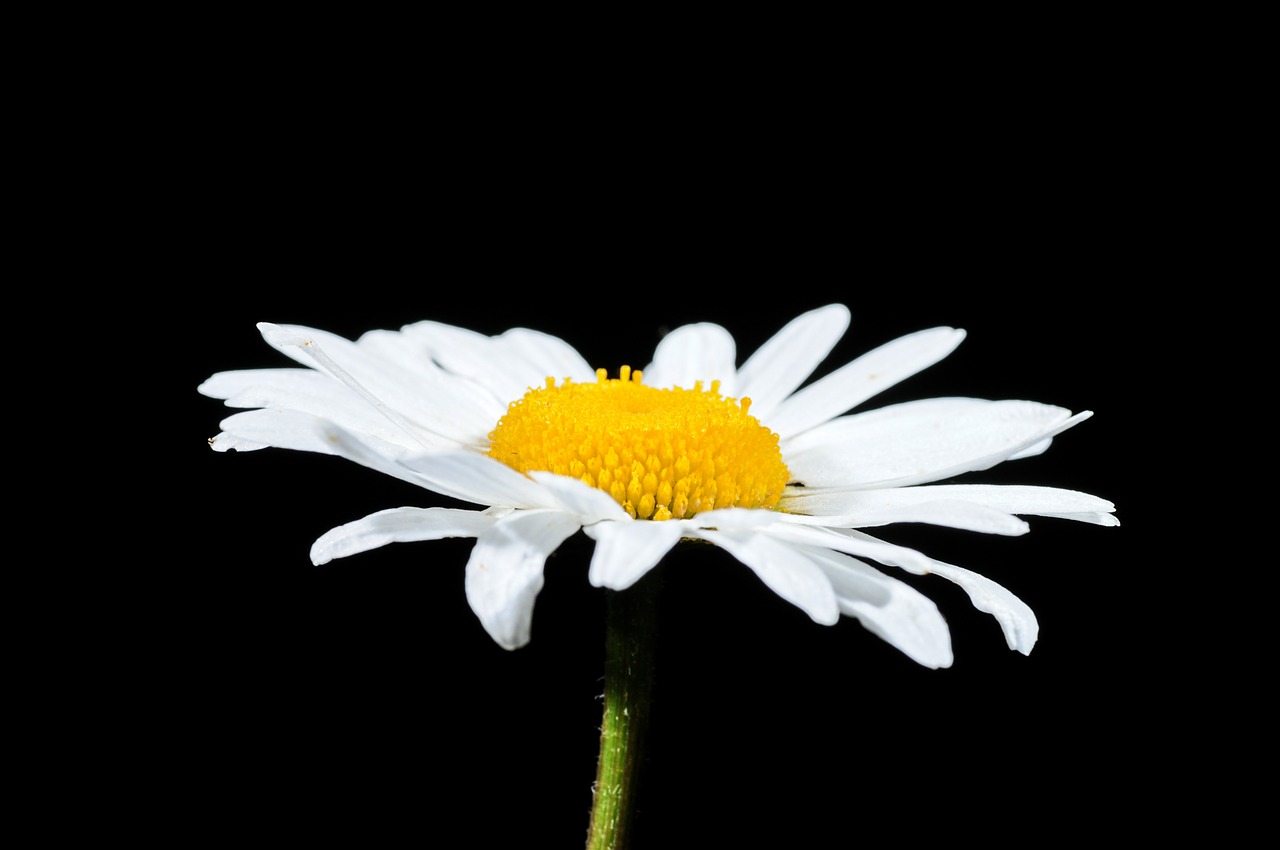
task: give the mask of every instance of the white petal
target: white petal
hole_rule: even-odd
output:
[[[372,445],[363,436],[345,430],[334,424],[316,419],[315,424],[320,439],[332,449],[332,453],[374,470],[444,495],[468,501],[475,501],[459,490],[453,490],[447,482],[433,481],[409,468],[400,462],[379,451],[377,445]],[[461,449],[453,454],[464,454]]]
[[[253,451],[271,447],[268,444],[241,438],[223,431],[208,441],[213,451],[224,452],[233,450],[240,451]]]
[[[594,586],[622,590],[632,585],[657,564],[680,540],[683,532],[680,523],[673,521],[634,521],[624,516],[625,521],[603,522],[583,527],[584,532],[596,541],[588,575],[590,583]]]
[[[689,527],[726,530],[757,530],[774,526],[783,518],[778,513],[767,510],[730,507],[701,512],[686,520],[672,520],[668,522],[679,522]]]
[[[401,339],[390,345],[386,340],[404,335],[386,331],[373,331],[362,336],[360,342],[353,342],[335,334],[306,326],[259,323],[258,328],[268,342],[290,358],[346,385],[399,425],[401,418],[424,427],[437,427],[442,416],[451,427],[441,432],[457,438],[456,429],[482,437],[506,408],[470,382],[459,382],[455,376],[447,376],[426,356],[411,357],[406,351],[415,347],[413,340]]]
[[[906,335],[876,348],[797,392],[761,418],[761,422],[784,438],[792,437],[842,414],[872,397],[944,358],[964,339],[965,331],[946,327],[939,327]]]
[[[406,344],[419,345],[448,373],[470,380],[490,395],[494,404],[504,412],[507,403],[520,395],[513,396],[509,387],[512,366],[518,368],[518,364],[504,364],[490,337],[471,330],[433,321],[427,320],[404,326],[400,332]]]
[[[567,378],[577,382],[594,382],[596,370],[571,346],[562,339],[545,333],[523,328],[515,328],[502,334],[496,341],[511,369],[518,363],[521,373],[520,382],[528,386],[543,386],[546,378],[551,377],[560,380]],[[512,396],[512,400],[523,395],[523,388],[519,395]]]
[[[347,429],[367,434],[385,442],[401,446],[406,450],[421,450],[423,439],[436,439],[440,446],[458,446],[457,441],[420,434],[417,439],[411,437],[353,390],[316,369],[268,369],[218,373],[199,387],[200,391],[207,395],[224,398],[228,406],[246,408],[277,408],[303,412],[334,422]]]
[[[1117,524],[1113,517],[1103,520],[1115,509],[1112,503],[1098,497],[1072,490],[1040,486],[1020,485],[925,485],[904,488],[854,490],[835,489],[811,491],[803,489],[791,491],[784,497],[783,504],[787,511],[815,516],[835,516],[879,509],[889,510],[920,505],[938,501],[962,501],[1010,514],[1057,517],[1101,524]]]
[[[850,312],[844,305],[834,304],[807,312],[792,320],[751,355],[738,371],[736,394],[752,398],[751,413],[759,419],[767,415],[803,382],[826,357],[849,327]]]
[[[1044,453],[1050,446],[1053,440],[1043,440],[1015,453],[1010,455],[1009,459],[1019,459],[1036,456]]]
[[[454,474],[432,479],[399,462],[394,456],[402,450],[398,447],[381,444],[373,438],[351,432],[323,419],[294,411],[253,410],[230,417],[222,423],[224,429],[239,439],[266,443],[275,447],[311,451],[338,456],[387,475],[447,496],[481,504],[492,504],[474,496],[478,483],[454,472],[460,462],[435,464]],[[449,455],[482,457],[459,449]],[[450,484],[455,478],[461,481],[462,489],[454,489]],[[528,481],[529,486],[538,488],[533,482]]]
[[[845,512],[833,514],[817,513],[805,509],[800,499],[786,499],[782,506],[793,515],[795,522],[843,528],[861,528],[900,523],[922,523],[971,531],[1015,536],[1027,533],[1030,529],[1027,523],[1008,512],[957,499],[941,499],[894,504],[887,500],[879,501],[872,499],[857,500],[850,497]],[[856,491],[861,495],[896,491]]]
[[[416,408],[428,419],[436,414],[428,407],[423,408],[422,387],[418,376],[406,371],[341,337],[301,326],[258,324],[265,339],[286,354],[331,376],[358,395],[408,437],[426,448],[432,448],[440,442],[439,437],[413,418],[412,408]],[[411,407],[409,414],[400,408]]]
[[[558,504],[547,488],[489,456],[468,450],[430,452],[402,458],[400,464],[430,482],[432,489],[476,504],[536,508],[555,508]]]
[[[339,339],[334,335],[322,330],[295,325],[280,325],[261,321],[256,327],[267,342],[295,361],[315,369],[317,364],[308,357],[303,349],[314,339],[327,341]]]
[[[571,514],[583,525],[605,521],[632,522],[631,518],[622,507],[607,493],[571,477],[546,472],[532,471],[530,477],[549,492],[558,507]]]
[[[819,624],[832,625],[839,620],[839,608],[833,588],[825,573],[806,552],[782,541],[765,532],[692,529],[692,535],[702,538],[723,548],[748,567],[773,591],[802,610]]]
[[[1080,512],[1078,513],[1047,513],[1042,515],[1049,517],[1071,520],[1111,527],[1117,527],[1121,524],[1118,518],[1109,513],[1095,512]]]
[[[644,368],[644,384],[660,388],[677,387],[692,389],[698,380],[709,390],[712,380],[720,380],[720,394],[727,396],[735,396],[736,344],[730,333],[721,326],[710,323],[698,323],[682,326],[672,331],[661,340],[655,350],[653,362]]]
[[[371,550],[394,542],[414,542],[454,537],[476,537],[496,522],[493,517],[474,511],[440,508],[403,507],[381,511],[330,530],[316,540],[311,549],[311,558],[314,564],[321,565],[332,560]]]
[[[358,346],[411,376],[417,388],[411,399],[404,400],[404,412],[423,424],[463,442],[474,443],[486,441],[488,432],[506,411],[506,402],[498,400],[492,391],[468,377],[454,374],[444,369],[433,359],[431,350],[421,340],[400,332],[386,331],[372,331],[364,334],[356,341]]]
[[[340,362],[340,372],[374,377],[377,361],[346,338],[319,328],[309,328],[305,325],[278,325],[261,320],[256,326],[263,339],[289,359],[334,378],[339,376],[328,369],[330,362]],[[319,358],[316,352],[325,352]]]
[[[326,426],[341,427],[311,414],[291,410],[263,409],[237,413],[225,419],[219,424],[223,431],[239,440],[253,444],[332,455],[342,454],[327,433]],[[357,439],[370,451],[387,460],[404,453],[404,447],[384,441],[373,435],[361,435]]]
[[[534,601],[544,582],[544,567],[547,556],[580,528],[579,524],[562,511],[516,511],[499,519],[487,530],[480,534],[466,567],[465,586],[467,599],[486,630],[501,647],[515,650],[530,641]]]
[[[308,380],[302,375],[325,381],[324,376],[319,376],[313,369],[283,368],[281,369],[258,369],[225,371],[214,374],[198,386],[198,390],[201,394],[214,398],[229,400],[238,394],[264,384],[281,386],[282,391],[290,391],[299,380]],[[227,406],[238,407],[264,407],[273,405],[250,403],[235,403]]]
[[[866,628],[922,665],[935,669],[951,666],[953,659],[949,628],[934,602],[913,588],[860,561],[838,552],[806,547],[814,559],[827,574],[837,595],[841,612],[856,619]]]
[[[472,379],[485,388],[501,403],[504,411],[507,404],[523,396],[530,387],[543,386],[547,377],[570,378],[579,382],[595,381],[595,372],[576,350],[558,337],[532,330],[517,328],[493,338],[464,329],[425,320],[402,328],[402,333],[426,346],[435,360],[449,372]]]
[[[974,606],[979,610],[993,615],[999,624],[1009,647],[1025,655],[1030,653],[1038,637],[1038,621],[1030,607],[1007,589],[990,579],[960,567],[935,561],[931,572],[955,583],[965,590]]]
[[[918,573],[925,573],[933,566],[934,560],[916,550],[879,540],[864,533],[855,530],[805,525],[806,521],[784,514],[779,514],[777,523],[769,529],[768,533],[780,539],[799,544],[812,545],[870,559],[886,565],[903,567]]]
[[[1063,408],[1026,401],[993,401],[965,398],[940,398],[904,403],[836,419],[783,445],[783,457],[794,479],[809,487],[880,488],[908,486],[990,468],[1029,446],[1060,433],[1093,415],[1089,410],[1073,416]]]
[[[900,558],[890,554],[876,559],[886,564],[900,567],[919,575],[935,574],[951,581],[966,591],[975,607],[996,617],[1010,648],[1029,655],[1038,635],[1038,621],[1029,606],[1009,591],[994,581],[963,568],[928,558],[921,562],[919,554],[912,551],[913,558]],[[831,535],[869,543],[884,543],[862,531],[832,530]]]

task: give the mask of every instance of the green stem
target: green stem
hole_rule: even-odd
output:
[[[588,850],[625,850],[628,845],[643,735],[648,722],[653,680],[653,666],[656,635],[656,601],[658,577],[651,574],[624,591],[606,590],[606,645],[604,701],[597,778],[594,790],[594,803],[587,846]]]

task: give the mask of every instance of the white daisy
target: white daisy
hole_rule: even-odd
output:
[[[966,335],[945,326],[909,334],[875,349],[802,387],[849,327],[849,311],[838,304],[799,315],[738,366],[734,338],[716,323],[685,325],[662,338],[648,367],[609,378],[560,338],[520,327],[492,337],[433,321],[366,333],[354,342],[314,328],[259,324],[266,341],[305,367],[215,373],[198,389],[234,408],[254,408],[226,418],[210,444],[217,451],[278,447],[336,455],[483,509],[402,507],[381,511],[328,531],[311,546],[315,565],[392,543],[459,537],[475,538],[464,580],[468,601],[488,633],[504,648],[527,644],[547,555],[580,530],[595,541],[588,577],[593,585],[621,591],[636,582],[682,539],[704,540],[726,549],[782,597],[823,625],[848,615],[922,665],[944,668],[953,662],[948,626],[932,601],[882,567],[938,576],[962,586],[976,607],[995,616],[1011,649],[1029,654],[1039,630],[1033,611],[1010,591],[977,573],[873,536],[867,529],[907,521],[1009,535],[1026,533],[1025,514],[1117,526],[1112,503],[1085,493],[1049,487],[936,483],[1044,451],[1055,436],[1093,415],[1029,401],[949,397],[907,402],[849,414],[872,397],[950,354]]]

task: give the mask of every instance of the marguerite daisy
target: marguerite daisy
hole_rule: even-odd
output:
[[[475,538],[464,580],[468,602],[493,640],[510,650],[527,644],[547,556],[579,530],[595,541],[588,577],[594,585],[619,591],[633,585],[683,539],[704,540],[727,550],[781,596],[824,625],[848,615],[922,665],[941,668],[953,663],[949,630],[935,603],[882,567],[938,576],[962,586],[976,607],[995,616],[1010,647],[1029,654],[1039,630],[1034,613],[1009,590],[974,572],[879,538],[866,529],[905,521],[1010,535],[1026,533],[1025,514],[1117,526],[1112,503],[1084,493],[1044,486],[937,483],[1046,450],[1052,438],[1093,415],[1029,401],[939,397],[850,413],[878,393],[946,357],[965,337],[960,329],[936,327],[900,337],[805,385],[850,324],[847,307],[832,304],[796,317],[738,366],[735,340],[724,327],[709,323],[686,325],[665,336],[644,369],[597,370],[563,339],[520,327],[492,337],[433,321],[366,333],[354,341],[306,327],[260,323],[265,341],[307,368],[259,369],[216,373],[198,388],[234,408],[253,408],[226,418],[210,444],[217,451],[278,447],[337,455],[482,509],[398,506],[334,528],[314,542],[310,555],[316,565],[392,543],[459,537]]]

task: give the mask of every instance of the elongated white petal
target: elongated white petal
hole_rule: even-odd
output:
[[[317,565],[398,542],[414,542],[455,537],[477,537],[496,521],[493,517],[474,511],[440,508],[403,507],[380,511],[330,530],[317,539],[311,549],[311,560]]]
[[[466,567],[465,588],[468,601],[487,632],[504,649],[517,649],[530,641],[534,602],[544,583],[544,567],[547,556],[580,528],[579,524],[562,511],[516,511],[500,518],[479,535]]]
[[[780,521],[780,515],[772,511],[731,507],[701,512],[686,520],[670,520],[694,528],[703,528],[727,530],[758,530],[773,527]]]
[[[333,453],[358,464],[441,494],[466,501],[471,501],[464,492],[452,489],[447,482],[435,481],[405,466],[398,460],[381,453],[362,436],[348,431],[334,424],[316,419],[315,424],[320,437],[331,448]],[[462,454],[463,450],[456,450],[454,454]]]
[[[1038,638],[1038,621],[1032,609],[1013,593],[991,579],[966,569],[953,565],[936,561],[930,572],[953,582],[965,590],[976,609],[993,615],[999,624],[1009,647],[1025,655],[1029,655]]]
[[[216,374],[200,386],[200,390],[208,395],[224,398],[228,406],[246,408],[275,408],[299,411],[332,421],[349,430],[367,434],[385,442],[401,446],[406,451],[421,450],[424,440],[443,447],[458,445],[458,441],[420,431],[417,438],[411,437],[356,392],[325,374],[315,370],[291,368],[268,370],[249,370]]]
[[[489,456],[467,450],[430,452],[402,458],[401,464],[431,483],[432,488],[448,495],[481,505],[501,505],[530,508],[557,508],[556,500],[545,487]]]
[[[951,581],[966,591],[975,607],[994,616],[999,624],[1010,648],[1028,655],[1038,638],[1038,621],[1028,605],[996,582],[966,569],[929,558],[922,559],[913,551],[913,557],[903,558],[891,553],[878,559],[883,563],[902,568],[919,575],[935,574]],[[869,544],[884,543],[864,532],[853,530],[831,530],[830,535]]]
[[[579,382],[594,381],[595,372],[576,350],[558,337],[532,330],[516,328],[494,338],[438,322],[425,321],[406,326],[401,333],[426,346],[434,360],[451,373],[472,379],[492,394],[505,410],[507,404],[523,396],[528,388],[543,385],[547,377],[570,378]]]
[[[474,331],[435,321],[425,320],[402,327],[400,333],[406,344],[419,346],[429,353],[430,357],[447,372],[469,380],[489,394],[494,406],[503,410],[514,397],[509,389],[512,368],[519,368],[518,364],[504,364],[490,337]]]
[[[1063,408],[1026,401],[992,401],[962,398],[941,398],[909,402],[837,419],[782,446],[784,459],[794,479],[809,487],[874,488],[906,487],[993,467],[1026,447],[1056,435],[1093,415],[1088,410],[1073,416]]]
[[[548,377],[560,380],[567,378],[577,382],[590,382],[595,380],[595,370],[581,355],[577,350],[563,340],[552,335],[524,328],[516,328],[506,332],[496,339],[503,353],[504,362],[518,365],[521,373],[516,383],[523,384],[518,395],[513,395],[510,399],[520,398],[528,386],[542,386]]]
[[[1121,524],[1118,518],[1109,513],[1097,512],[1073,512],[1069,513],[1045,513],[1043,516],[1077,521],[1109,527],[1117,527]]]
[[[797,490],[785,497],[788,509],[818,515],[854,512],[871,506],[886,507],[899,507],[947,499],[956,499],[1019,515],[1062,516],[1080,512],[1091,513],[1116,511],[1113,503],[1086,493],[1047,486],[1016,484],[928,484],[902,488],[859,490]]]
[[[471,378],[445,369],[435,359],[433,349],[421,338],[401,331],[373,330],[362,334],[356,341],[357,346],[421,380],[428,400],[443,406],[460,407],[478,412],[480,418],[492,424],[505,410],[505,404],[497,399],[492,391]],[[472,335],[485,339],[469,331]]]
[[[229,407],[278,407],[302,410],[340,422],[346,427],[369,432],[400,430],[364,397],[317,366],[311,369],[292,368],[244,370],[216,373],[198,387],[201,394],[224,399]],[[484,439],[503,412],[494,402],[490,409],[482,409],[477,400],[463,391],[471,382],[444,375],[437,367],[429,366],[422,375],[413,376],[414,393],[393,400],[400,411],[430,434],[437,434],[452,444],[470,444]]]
[[[241,439],[267,442],[273,446],[336,455],[388,475],[449,497],[484,505],[549,507],[556,504],[544,488],[490,458],[465,450],[455,450],[395,459],[389,453],[399,451],[398,447],[380,445],[369,437],[350,432],[333,423],[294,411],[254,410],[232,416],[222,423],[226,430]]]
[[[805,551],[786,543],[767,533],[702,529],[691,529],[691,534],[720,546],[752,570],[767,586],[784,599],[797,606],[819,624],[832,625],[839,620],[839,608],[833,588],[825,573]]]
[[[1020,485],[975,485],[926,485],[900,488],[855,490],[837,489],[812,491],[796,490],[784,495],[783,506],[789,511],[817,516],[853,514],[869,510],[902,508],[941,500],[952,501],[958,500],[1012,514],[1057,517],[1099,523],[1099,518],[1115,510],[1113,503],[1098,497],[1072,490],[1042,486]]]
[[[856,619],[867,629],[920,664],[933,669],[949,666],[954,662],[949,628],[934,602],[910,586],[842,553],[814,547],[804,547],[828,576],[836,593],[841,613]]]
[[[310,368],[321,368],[304,350],[314,340],[339,344],[344,341],[341,337],[319,329],[296,325],[261,322],[255,325],[266,342],[297,362]]]
[[[241,438],[223,431],[208,441],[213,450],[219,452],[234,451],[254,451],[269,448],[269,444]]]
[[[530,473],[530,477],[546,490],[560,508],[570,513],[583,525],[604,521],[631,522],[629,515],[610,495],[577,479],[552,473],[535,471]]]
[[[220,426],[225,433],[253,444],[332,455],[340,454],[339,448],[327,435],[326,426],[341,427],[314,415],[293,410],[259,409],[235,414],[222,420]],[[382,440],[374,435],[360,435],[359,439],[369,451],[388,461],[404,453],[404,447]]]
[[[484,440],[494,424],[506,412],[506,403],[496,398],[494,392],[469,377],[455,374],[441,367],[433,357],[430,349],[421,340],[400,332],[388,331],[372,331],[364,334],[357,340],[357,345],[413,379],[417,390],[412,397],[404,400],[406,413],[430,428],[437,419],[444,419],[450,429],[449,434],[459,431],[469,436],[459,441],[474,443]]]
[[[965,331],[946,327],[939,327],[906,335],[876,348],[797,392],[760,419],[762,423],[786,439],[800,434],[848,411],[870,398],[944,358],[964,339]]]
[[[290,368],[235,370],[216,373],[200,384],[197,389],[203,395],[228,401],[230,407],[261,407],[274,406],[270,403],[261,404],[251,400],[244,402],[231,402],[237,395],[247,392],[265,392],[258,387],[278,387],[281,392],[299,392],[301,387],[309,386],[308,382],[315,381],[332,386],[331,380],[313,370],[292,367]]]
[[[1052,440],[1046,439],[1010,455],[1009,459],[1021,459],[1036,456],[1044,453],[1051,446]]]
[[[362,398],[373,408],[408,437],[428,449],[439,443],[438,436],[387,400],[392,400],[401,406],[412,405],[419,399],[422,388],[415,376],[364,350],[354,343],[341,337],[300,326],[258,324],[265,339],[283,352],[328,374]]]
[[[808,377],[826,357],[848,328],[851,314],[845,305],[833,304],[804,313],[790,322],[752,354],[738,371],[736,394],[752,398],[751,412],[759,419],[769,414]]]
[[[724,327],[710,323],[698,323],[679,327],[664,336],[656,348],[653,361],[644,368],[644,384],[660,388],[677,387],[692,389],[698,380],[709,390],[712,380],[719,380],[721,395],[735,396],[736,346],[734,339]]]
[[[957,499],[940,499],[899,504],[882,504],[870,499],[850,507],[849,512],[834,514],[812,514],[798,513],[800,506],[797,499],[788,499],[782,506],[793,515],[796,522],[843,528],[861,528],[900,523],[922,523],[979,532],[1015,536],[1027,533],[1030,529],[1026,522],[1005,511]]]
[[[773,524],[767,529],[767,533],[787,542],[821,547],[872,560],[891,566],[901,566],[908,563],[918,572],[926,571],[933,562],[931,558],[916,550],[879,540],[859,531],[854,530],[813,525],[810,520],[786,514],[779,514]]]
[[[596,541],[588,573],[589,582],[594,586],[622,590],[632,585],[657,564],[682,537],[682,528],[678,522],[633,521],[626,517],[624,521],[606,521],[583,527],[585,534]]]
[[[333,333],[302,325],[261,322],[256,326],[266,342],[294,361],[338,380],[339,374],[330,370],[330,364],[339,364],[339,371],[354,375],[376,377],[372,374],[378,367],[378,362],[360,349],[352,341]],[[317,351],[325,352],[319,357],[315,356]]]

